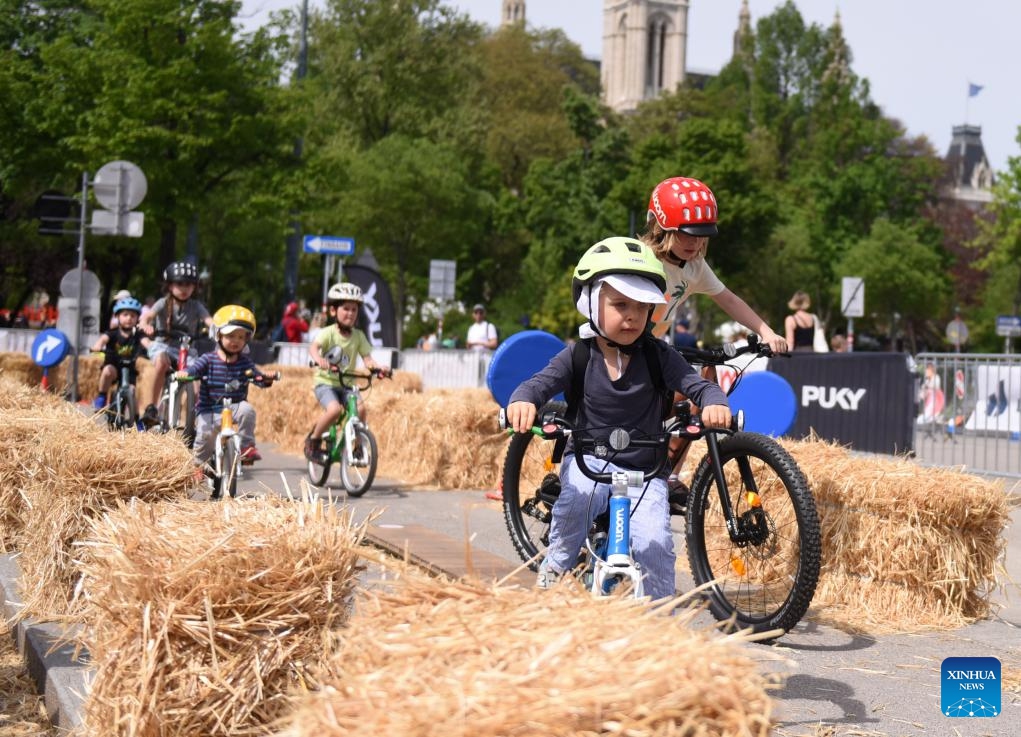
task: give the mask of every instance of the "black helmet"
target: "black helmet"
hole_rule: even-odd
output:
[[[183,261],[178,261],[168,265],[164,271],[163,276],[165,282],[170,283],[175,282],[196,284],[198,281],[198,271],[194,263]]]

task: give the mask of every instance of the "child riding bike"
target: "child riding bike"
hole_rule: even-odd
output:
[[[230,399],[232,415],[241,438],[241,463],[250,463],[262,459],[255,445],[256,411],[247,400],[249,381],[265,388],[271,386],[275,379],[262,373],[244,350],[257,327],[255,315],[244,306],[228,305],[219,309],[212,318],[214,335],[217,345],[215,350],[201,355],[184,371],[178,371],[174,377],[178,379],[201,379],[196,406],[196,436],[194,445],[196,460],[201,464],[207,463],[213,454],[215,437],[219,430],[224,398]]]
[[[663,304],[666,279],[663,267],[649,248],[633,238],[611,237],[594,245],[579,259],[571,286],[578,310],[588,320],[580,329],[580,339],[590,341],[590,352],[575,425],[594,433],[621,427],[650,435],[662,431],[663,394],[656,384],[647,356],[657,357],[666,389],[683,392],[702,407],[702,422],[709,427],[729,427],[732,418],[725,393],[717,385],[700,377],[681,355],[650,335],[654,305]],[[610,484],[592,482],[579,471],[570,443],[560,471],[561,491],[554,505],[548,548],[539,570],[536,587],[547,588],[575,566],[581,546],[594,519],[607,507]],[[644,591],[654,599],[672,596],[675,590],[675,555],[671,531],[666,472],[632,497],[631,540],[635,559],[645,573]],[[559,352],[543,370],[514,390],[506,411],[508,425],[518,432],[527,432],[535,422],[538,408],[560,392],[571,396],[574,345]],[[604,471],[653,469],[658,461],[653,450],[631,448],[600,459],[586,455],[588,466]]]
[[[132,385],[137,379],[136,359],[145,351],[146,338],[135,329],[143,307],[139,301],[129,296],[118,300],[113,307],[113,313],[117,323],[117,327],[101,334],[91,348],[92,352],[104,352],[104,361],[100,373],[98,392],[93,404],[96,410],[105,409],[107,402],[107,395],[114,382],[119,379],[121,366],[126,361],[130,362],[129,374]]]
[[[317,367],[314,380],[314,393],[323,410],[305,441],[304,453],[308,460],[325,461],[325,452],[322,446],[322,436],[340,417],[344,410],[349,393],[358,391],[356,387],[345,386],[338,372],[354,369],[359,356],[368,370],[378,369],[381,376],[390,376],[390,369],[379,365],[371,356],[371,345],[363,332],[355,326],[363,299],[362,290],[356,284],[345,282],[332,285],[327,293],[327,305],[330,317],[335,319],[335,323],[319,331],[309,347],[310,358]],[[333,348],[338,348],[341,354],[341,362],[334,371],[324,355]],[[357,405],[359,417],[365,422],[366,416],[365,404],[359,398]]]
[[[159,416],[156,405],[163,391],[166,374],[174,368],[174,359],[179,347],[176,340],[163,334],[172,332],[194,336],[200,332],[200,326],[210,327],[212,320],[206,306],[193,296],[198,282],[198,271],[193,263],[183,261],[171,263],[163,272],[165,295],[154,303],[151,309],[139,321],[140,329],[148,336],[156,335],[148,347],[148,356],[153,365],[149,396],[150,402],[141,418],[146,425],[151,426],[158,424]]]

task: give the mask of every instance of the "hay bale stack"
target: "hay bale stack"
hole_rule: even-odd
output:
[[[51,619],[72,614],[69,603],[76,580],[71,545],[82,537],[91,518],[98,516],[121,500],[134,497],[147,501],[183,497],[193,485],[194,467],[190,452],[179,442],[162,434],[112,433],[71,404],[0,378],[0,409],[3,431],[0,454],[0,494],[2,533],[5,547],[20,550],[19,564],[23,572],[23,596],[27,605],[21,614]]]
[[[96,668],[84,715],[85,733],[92,735],[232,735],[269,734],[269,725],[288,709],[287,691],[311,686],[310,674],[323,660],[327,634],[346,620],[359,571],[358,550],[366,525],[353,526],[349,514],[338,512],[333,505],[267,498],[222,504],[164,503],[153,505],[129,504],[91,521],[89,538],[80,545],[86,628],[83,639]]]
[[[740,637],[721,637],[692,629],[691,615],[665,616],[648,603],[617,597],[594,599],[579,587],[566,586],[547,592],[439,582],[411,582],[361,603],[331,661],[320,692],[300,699],[284,735],[288,737],[328,737],[343,735],[567,735],[590,734],[665,735],[768,735],[773,705],[767,691],[771,682],[742,649]]]
[[[1004,530],[1009,521],[1008,499],[1001,484],[952,469],[920,468],[908,460],[854,456],[845,448],[821,440],[783,442],[805,472],[817,501],[823,534],[822,574],[813,603],[813,617],[847,629],[875,632],[955,628],[988,615],[991,595],[997,584],[997,564],[1005,550]]]
[[[0,375],[13,382],[32,387],[40,387],[43,370],[31,360],[29,354],[5,352],[0,354]],[[78,379],[79,397],[90,400],[96,396],[100,370],[103,361],[102,357],[88,355],[79,357]],[[70,382],[73,369],[71,360],[67,359],[59,365],[50,369],[48,373],[48,379],[51,390],[58,394],[63,394]]]

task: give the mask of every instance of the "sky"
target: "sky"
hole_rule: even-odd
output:
[[[853,55],[852,70],[869,81],[872,98],[888,117],[899,119],[911,136],[926,136],[941,157],[947,153],[954,126],[966,123],[981,126],[984,148],[993,170],[1005,170],[1009,157],[1021,157],[1021,148],[1016,140],[1021,119],[1021,95],[1017,83],[1021,60],[1015,49],[1021,21],[1021,3],[1016,0],[971,0],[965,3],[946,0],[794,0],[806,23],[828,27],[839,10],[845,37]],[[690,0],[688,23],[688,70],[713,73],[729,60],[742,0]],[[601,58],[603,0],[526,0],[526,20],[534,28],[560,28],[592,58]],[[499,24],[501,0],[445,0],[450,5],[493,28]],[[263,24],[273,9],[300,7],[300,0],[242,0],[246,25]],[[783,0],[749,0],[753,24],[783,4]],[[983,87],[975,96],[968,97],[970,83]],[[325,0],[309,0],[311,7],[322,7]]]

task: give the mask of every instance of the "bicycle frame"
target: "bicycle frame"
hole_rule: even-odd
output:
[[[354,456],[354,448],[358,429],[365,426],[357,412],[357,396],[350,392],[347,397],[344,413],[340,419],[330,427],[328,435],[330,448],[330,458],[332,462],[341,462],[344,456],[349,464],[356,465],[357,461]]]
[[[243,474],[243,468],[240,460],[241,454],[241,437],[235,425],[231,403],[225,396],[220,415],[221,419],[220,428],[215,440],[213,472],[216,476],[213,480],[214,487],[211,499],[220,499],[225,485],[230,496],[235,498],[237,490],[237,481]]]

